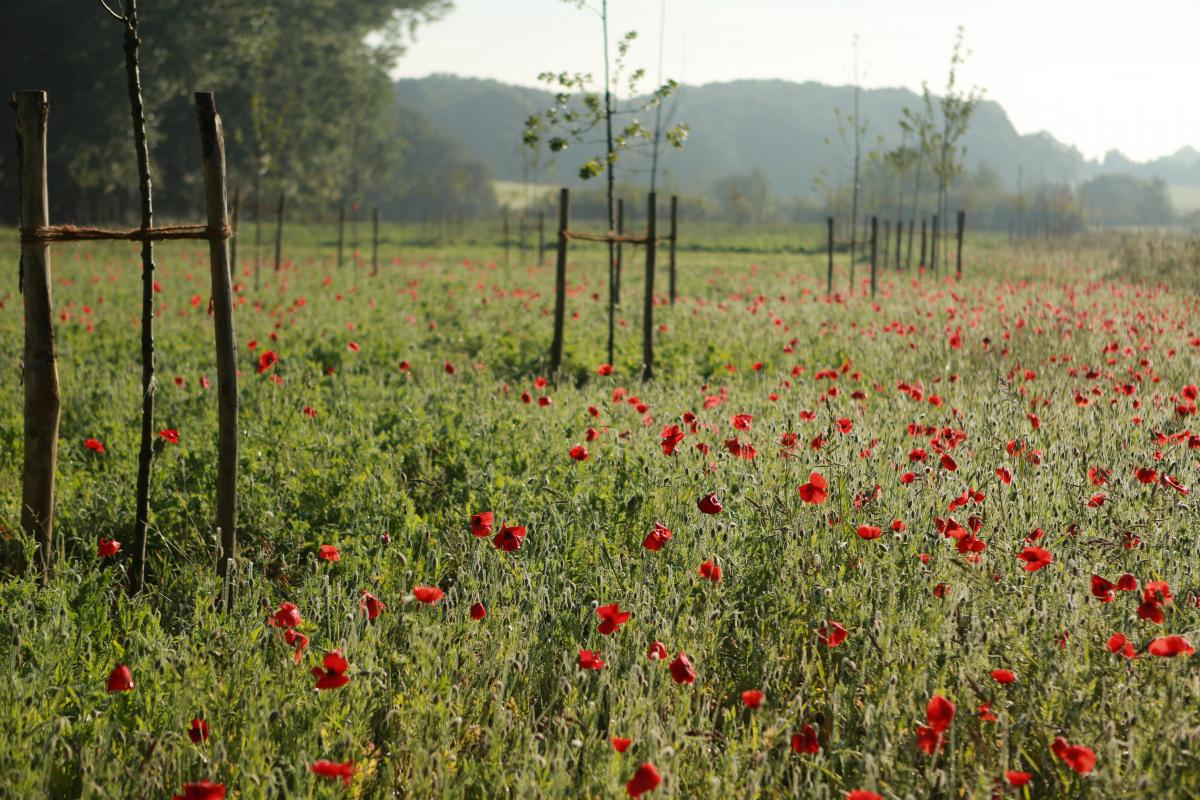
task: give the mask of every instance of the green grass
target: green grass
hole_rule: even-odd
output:
[[[506,267],[492,227],[441,245],[420,229],[385,228],[380,275],[333,264],[331,228],[293,227],[283,273],[241,274],[237,318],[242,400],[239,558],[232,614],[214,612],[215,374],[205,251],[185,244],[159,248],[158,426],[180,430],[181,445],[161,447],[154,466],[148,591],[132,601],[121,590],[128,555],[97,559],[99,535],[129,543],[140,405],[138,258],[132,246],[54,246],[54,286],[63,399],[56,530],[61,557],[48,589],[19,574],[0,583],[0,794],[15,797],[167,797],[185,782],[212,777],[237,797],[619,797],[640,763],[653,762],[665,779],[650,798],[835,797],[859,787],[890,797],[991,797],[1008,769],[1034,773],[1029,791],[1001,788],[1001,797],[1191,797],[1200,794],[1195,725],[1200,687],[1196,657],[1122,659],[1104,646],[1116,630],[1138,645],[1175,633],[1197,642],[1196,497],[1136,481],[1132,470],[1147,466],[1196,484],[1196,451],[1152,436],[1188,428],[1175,409],[1179,390],[1199,379],[1192,295],[1113,282],[1114,257],[1084,240],[1010,247],[1001,237],[970,239],[963,283],[911,272],[882,274],[878,299],[849,294],[841,257],[836,302],[824,298],[824,256],[788,251],[790,231],[689,231],[677,306],[656,305],[656,381],[640,384],[641,250],[628,260],[613,376],[595,374],[606,357],[602,249],[580,245],[571,261],[565,378],[543,389],[554,273],[512,254]],[[0,293],[0,332],[8,363],[0,378],[0,524],[5,546],[33,549],[19,532],[21,450],[20,298],[11,279]],[[1088,591],[1092,572],[1114,580],[1124,572],[1169,583],[1175,597],[1161,626],[1136,618],[1139,592],[1102,605]],[[914,732],[935,693],[958,704],[942,753],[921,753]],[[487,510],[530,531],[520,550],[505,554],[469,532],[470,513]],[[284,600],[298,605],[311,645],[300,666],[268,617]],[[934,521],[980,517],[981,560],[969,564]],[[309,670],[333,647],[350,660],[348,686],[317,693]],[[965,431],[951,473],[910,425]],[[695,663],[696,683],[679,685],[645,651],[655,639]],[[1096,770],[1080,777],[1049,750],[1056,735],[1095,749]],[[699,419],[673,458],[662,455],[659,433],[690,411]],[[1035,527],[1055,561],[1029,573],[1016,556]],[[595,605],[617,602],[634,616],[616,635],[600,636]],[[316,759],[357,762],[349,788],[308,772]],[[1088,509],[1088,466],[1112,468],[1106,505]],[[827,504],[803,504],[796,490],[815,469],[830,479]],[[807,723],[819,730],[821,753],[795,755],[788,740]],[[109,695],[105,677],[120,662],[132,668],[135,691]],[[838,648],[821,645],[816,629],[830,618],[850,631]],[[640,545],[656,521],[675,533],[658,554]],[[414,585],[441,586],[447,596],[431,608],[410,599]],[[374,623],[358,613],[361,589],[389,605]],[[278,352],[277,384],[254,370],[262,348]],[[185,735],[193,716],[208,719],[212,739],[198,747]],[[735,435],[758,448],[754,460],[733,458],[722,443]],[[971,486],[987,499],[950,513],[947,505]],[[576,667],[584,647],[608,662],[598,673]],[[1040,452],[1040,466],[1006,451],[1014,439]],[[898,391],[901,381],[944,399],[940,407]],[[713,491],[725,511],[705,517],[695,502]],[[720,584],[696,573],[706,559],[723,567]],[[15,235],[5,232],[0,257],[15,265]],[[739,699],[747,688],[766,692],[755,712]],[[649,406],[643,413],[613,394],[620,386]],[[886,528],[875,541],[854,535],[864,522]],[[988,673],[1001,666],[1019,677],[1003,688]],[[324,543],[340,547],[338,563],[316,558]],[[798,433],[796,452],[781,458],[779,440]],[[750,432],[732,429],[736,413],[753,415]],[[623,755],[608,743],[615,735],[635,740]],[[926,465],[907,461],[915,447],[931,451]],[[572,445],[587,444],[589,460],[572,461]],[[103,456],[83,447],[90,436],[105,442]],[[481,623],[467,613],[476,601],[489,609]],[[976,719],[986,701],[999,719]]]

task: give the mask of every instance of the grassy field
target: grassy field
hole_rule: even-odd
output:
[[[612,375],[601,375],[606,331],[602,251],[581,247],[571,264],[564,376],[545,383],[554,272],[514,253],[506,267],[491,227],[449,244],[420,229],[386,228],[378,277],[364,265],[334,267],[331,229],[295,226],[282,270],[237,275],[242,424],[240,547],[233,613],[218,615],[214,530],[216,399],[206,251],[181,244],[158,249],[158,425],[180,439],[161,442],[154,466],[148,590],[133,600],[122,591],[132,517],[140,402],[138,257],[132,246],[54,246],[54,285],[63,398],[56,529],[62,557],[48,589],[19,574],[0,582],[0,796],[165,798],[202,779],[225,785],[229,797],[609,798],[649,791],[645,798],[844,797],[859,789],[887,798],[1200,796],[1200,660],[1186,654],[1200,636],[1194,419],[1200,336],[1195,297],[1185,290],[1123,282],[1111,248],[1079,240],[1012,247],[1000,238],[969,239],[965,279],[886,271],[874,301],[839,268],[837,297],[825,297],[821,230],[738,232],[695,227],[680,260],[680,300],[655,306],[657,380],[639,383],[643,261],[631,256]],[[0,292],[0,535],[6,548],[33,548],[19,533],[22,316],[13,232],[0,237],[0,257],[14,269]],[[353,763],[349,783],[314,772],[316,762]],[[599,610],[614,604],[631,617],[606,634]],[[117,666],[129,667],[132,691],[107,691]],[[472,514],[494,512],[488,537],[472,536]],[[97,554],[100,538],[127,544],[112,557]],[[363,592],[387,606],[372,620]],[[528,532],[493,541],[507,522]],[[673,534],[647,548],[657,523]],[[267,349],[279,362],[259,373]]]

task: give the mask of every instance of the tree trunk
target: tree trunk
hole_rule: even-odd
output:
[[[569,189],[563,188],[560,195],[555,291],[554,329],[550,357],[550,375],[555,381],[562,365],[564,346],[567,250],[568,244],[567,233],[569,221]]]

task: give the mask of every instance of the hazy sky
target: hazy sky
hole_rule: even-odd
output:
[[[773,78],[841,84],[852,82],[854,34],[859,35],[864,86],[902,86],[918,90],[923,79],[941,91],[957,25],[963,24],[971,56],[960,77],[986,89],[987,97],[1004,105],[1019,132],[1047,131],[1093,158],[1114,147],[1138,161],[1168,154],[1187,144],[1200,145],[1200,0],[910,0],[666,0],[665,75],[693,84],[744,78]],[[535,86],[537,73],[548,70],[601,71],[600,29],[596,15],[559,0],[455,0],[455,10],[443,20],[421,29],[395,75],[413,77],[440,71]],[[660,0],[609,0],[612,32],[634,29],[641,34],[631,62],[657,72]]]

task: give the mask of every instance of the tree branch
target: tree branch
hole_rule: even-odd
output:
[[[128,20],[126,16],[122,14],[119,14],[113,10],[105,0],[98,0],[99,3],[108,14],[124,25],[128,26]]]

